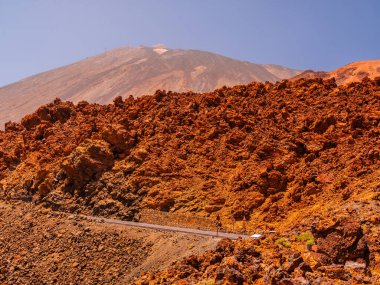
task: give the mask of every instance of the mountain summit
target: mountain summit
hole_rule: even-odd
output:
[[[225,85],[229,86],[248,83],[252,81],[267,81],[274,82],[279,80],[296,76],[300,71],[276,65],[262,65],[236,60],[205,51],[172,49],[160,44],[152,47],[141,47],[134,48],[126,47],[112,50],[96,56],[90,57],[75,63],[39,74],[0,88],[0,123],[1,129],[8,120],[18,121],[25,115],[32,112],[40,106],[50,102],[57,98],[77,102],[84,100],[93,103],[107,104],[111,102],[118,95],[125,97],[131,95],[136,97],[146,94],[152,94],[158,89],[162,89],[180,92],[190,91],[199,92],[208,92]]]

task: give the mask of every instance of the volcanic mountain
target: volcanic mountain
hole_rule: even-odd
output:
[[[296,80],[302,78],[307,78],[309,79],[314,78],[318,78],[328,79],[334,77],[336,80],[337,84],[346,84],[352,82],[358,82],[367,76],[372,79],[380,75],[380,60],[372,60],[368,61],[363,61],[351,63],[339,68],[329,72],[308,70],[305,71],[292,78],[292,80]]]
[[[262,65],[236,60],[208,52],[193,50],[177,50],[158,45],[153,47],[123,48],[112,50],[96,56],[88,58],[73,64],[42,73],[25,79],[16,83],[0,88],[0,125],[2,129],[5,122],[10,120],[17,121],[27,114],[33,112],[40,106],[48,103],[58,98],[76,103],[83,100],[93,103],[107,104],[111,102],[115,96],[127,97],[131,94],[136,97],[146,94],[154,93],[157,89],[181,92],[189,91],[198,92],[208,92],[225,85],[229,86],[248,83],[252,81],[268,81],[273,82],[298,75],[301,71],[275,65]]]

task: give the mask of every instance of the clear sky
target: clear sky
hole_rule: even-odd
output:
[[[211,51],[234,58],[259,63],[274,63],[300,69],[331,70],[348,63],[361,60],[380,59],[380,0],[0,0],[0,86],[16,81],[24,77],[74,62],[83,58],[100,53],[113,48],[125,46],[151,45],[162,43],[171,48],[194,49]]]

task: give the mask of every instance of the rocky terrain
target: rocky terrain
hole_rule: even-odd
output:
[[[255,245],[256,241],[240,241],[236,245],[225,240],[216,250],[180,261],[165,271],[145,275],[141,282],[168,282],[205,282],[209,280],[234,284],[257,282],[264,284],[345,284],[376,284],[380,271],[379,221],[380,162],[380,78],[371,79],[366,78],[361,82],[338,86],[334,79],[324,80],[320,79],[259,83],[223,88],[205,94],[158,91],[152,96],[117,98],[109,105],[64,102],[58,99],[22,119],[21,123],[7,123],[5,132],[0,132],[0,195],[4,201],[29,201],[35,207],[67,212],[116,217],[122,219],[139,219],[141,212],[148,209],[175,214],[188,214],[202,218],[215,219],[219,215],[224,228],[245,231],[249,233],[275,231],[279,236],[263,240],[264,246]],[[298,245],[296,234],[302,236],[310,232],[308,247]]]
[[[288,239],[275,237],[269,237],[262,240],[247,239],[234,242],[226,239],[219,242],[216,248],[202,255],[193,255],[175,263],[167,269],[158,273],[147,273],[138,281],[134,283],[139,285],[148,284],[237,284],[329,284],[376,284],[380,281],[379,276],[371,276],[370,271],[367,265],[369,261],[367,245],[361,227],[351,217],[343,217],[327,225],[323,222],[318,224],[313,230],[318,246],[313,245],[308,249],[307,243],[303,237],[311,236],[311,233],[296,235]]]
[[[371,60],[369,61],[363,61],[351,63],[330,72],[320,71],[307,70],[299,74],[292,78],[292,80],[296,80],[302,78],[310,79],[315,78],[321,78],[326,79],[335,78],[338,85],[354,82],[360,82],[364,77],[374,78],[380,76],[380,60]]]
[[[12,204],[0,203],[0,284],[130,284],[143,272],[163,269],[178,258],[193,254],[200,254],[207,250],[215,247],[217,239],[166,232],[157,231],[97,223],[76,216],[53,212],[48,209],[33,209],[23,203]]]
[[[0,129],[4,128],[4,123],[10,120],[18,121],[27,114],[34,112],[37,108],[58,98],[76,103],[83,100],[93,103],[109,104],[117,96],[127,97],[131,94],[136,97],[146,94],[152,94],[158,89],[170,90],[180,92],[190,91],[197,92],[208,92],[225,85],[232,86],[238,84],[244,84],[254,81],[269,81],[273,82],[292,77],[300,73],[301,71],[275,65],[263,65],[240,61],[212,53],[195,50],[184,50],[170,49],[161,45],[151,47],[140,47],[134,48],[126,47],[108,51],[102,54],[87,58],[81,61],[36,75],[0,88]]]

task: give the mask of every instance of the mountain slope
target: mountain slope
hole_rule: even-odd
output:
[[[302,70],[298,70],[285,67],[280,65],[270,64],[263,64],[262,66],[265,68],[270,72],[276,76],[281,79],[288,79],[294,77],[303,72]]]
[[[192,50],[173,50],[160,46],[150,47],[128,48],[116,49],[96,56],[85,59],[76,63],[33,76],[13,84],[0,88],[0,124],[1,128],[7,120],[17,121],[27,114],[33,112],[40,106],[50,102],[57,98],[72,101],[76,103],[83,100],[93,103],[108,104],[117,96],[128,97],[131,93],[134,97],[152,93],[158,89],[162,89],[183,92],[190,90],[196,92],[208,92],[224,85],[229,86],[248,83],[252,81],[267,81],[274,82],[297,72],[290,69],[281,72],[281,76],[274,75],[263,66],[256,64],[234,60],[223,56],[207,52]]]
[[[351,63],[330,72],[318,71],[307,70],[299,74],[292,78],[292,80],[296,80],[302,78],[310,79],[314,78],[318,78],[328,79],[334,77],[339,85],[345,84],[353,82],[358,82],[367,76],[372,79],[380,75],[380,60],[373,60],[369,61],[363,61]]]

